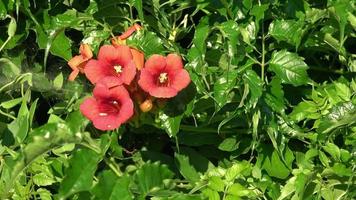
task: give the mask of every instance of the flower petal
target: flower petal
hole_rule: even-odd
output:
[[[191,80],[189,74],[185,69],[182,69],[175,73],[172,79],[170,87],[172,87],[178,91],[180,91],[188,86]]]
[[[158,74],[163,71],[166,66],[166,58],[164,56],[156,54],[154,54],[146,61],[144,69],[145,69],[150,73],[153,75]]]
[[[99,60],[103,62],[107,62],[107,63],[112,65],[113,64],[118,60],[120,56],[119,52],[114,46],[110,45],[103,45],[99,50],[98,56],[98,60]]]
[[[77,70],[73,70],[69,76],[68,80],[70,81],[74,81],[74,79],[78,76],[79,72],[78,68]]]
[[[92,84],[96,84],[98,81],[106,76],[110,76],[113,75],[113,72],[111,68],[110,68],[111,66],[106,63],[101,61],[102,60],[96,60],[92,59],[90,60],[89,60],[84,69],[84,72],[86,76]]]
[[[143,68],[140,72],[140,76],[138,82],[138,83],[142,90],[148,92],[153,88],[158,87],[155,84],[154,76],[146,69],[148,68]]]
[[[99,80],[97,84],[105,84],[108,89],[109,87],[109,89],[114,87],[122,85],[123,83],[121,78],[116,76],[105,76],[105,77]]]
[[[75,56],[68,61],[68,65],[72,68],[70,69],[77,70],[78,66],[82,63],[85,62],[85,61],[81,55],[76,55],[78,56]]]
[[[93,90],[93,94],[96,99],[109,99],[111,95],[110,96],[110,91],[108,85],[107,87],[106,83],[99,81],[95,86]],[[100,79],[103,80],[105,79]]]
[[[97,129],[105,131],[106,130],[113,130],[119,127],[120,127],[121,123],[119,119],[120,119],[118,115],[116,115],[110,114],[112,115],[103,116],[99,116],[92,120],[93,122],[93,124]]]
[[[84,57],[83,58],[87,60],[92,58],[93,56],[93,54],[89,45],[87,44],[81,44],[80,47],[79,52],[80,50],[80,54]]]
[[[124,66],[128,64],[133,58],[129,47],[125,45],[119,45],[115,47],[117,52],[118,52],[118,58],[114,61],[116,62],[115,65],[117,63],[121,65],[122,66]]]
[[[183,63],[182,59],[179,55],[175,54],[169,54],[166,59],[166,64],[167,62],[166,69],[168,71],[173,71],[181,69],[183,69]]]
[[[108,94],[110,95],[110,97],[119,101],[122,102],[127,101],[125,100],[130,99],[130,96],[128,92],[125,88],[126,87],[120,86],[115,87],[111,88]]]
[[[157,98],[169,98],[173,97],[177,95],[177,90],[173,89],[175,88],[169,87],[154,87],[156,88],[152,88],[151,92],[150,90],[149,93],[150,95]]]
[[[80,106],[80,110],[83,115],[90,120],[92,120],[96,118],[99,114],[98,104],[97,103],[94,97],[87,97]]]
[[[121,123],[124,123],[132,117],[134,113],[134,106],[132,100],[130,98],[126,98],[122,103],[121,101],[121,107],[119,113],[119,117],[118,121]]]
[[[123,34],[119,36],[119,39],[123,40],[126,39],[132,35],[132,33],[134,33],[136,31],[141,29],[141,26],[137,24],[135,24],[133,25],[126,30]]]
[[[133,57],[133,59],[135,63],[137,69],[140,70],[143,68],[144,64],[144,55],[141,51],[131,48],[130,50]]]
[[[122,73],[120,75],[121,80],[122,78],[123,83],[126,83],[124,84],[129,85],[134,78],[135,78],[136,72],[136,68],[135,64],[133,60],[131,60],[123,69]]]

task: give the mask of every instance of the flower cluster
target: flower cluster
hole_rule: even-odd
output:
[[[190,81],[189,73],[183,67],[183,62],[180,56],[173,53],[166,56],[158,55],[152,55],[145,61],[143,52],[127,45],[125,40],[135,32],[142,28],[136,24],[131,27],[123,34],[112,39],[110,45],[105,45],[101,46],[96,59],[93,58],[93,54],[89,45],[83,43],[80,47],[80,55],[75,56],[67,63],[73,70],[68,79],[73,81],[79,73],[83,73],[94,86],[93,96],[86,98],[80,106],[80,110],[84,116],[91,120],[96,128],[102,130],[112,130],[117,128],[123,123],[127,122],[135,113],[135,104],[139,107],[142,112],[147,112],[151,110],[153,106],[152,102],[156,99],[158,101],[176,96],[180,91],[189,85]]]

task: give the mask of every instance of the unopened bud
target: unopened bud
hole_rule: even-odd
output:
[[[153,105],[152,100],[149,98],[147,99],[141,104],[140,103],[140,108],[142,112],[148,112],[152,109]]]

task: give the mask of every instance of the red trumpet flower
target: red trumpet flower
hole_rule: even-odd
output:
[[[159,55],[153,55],[146,61],[145,66],[141,71],[140,76],[138,83],[140,87],[154,97],[161,98],[170,98],[176,96],[178,93],[180,91],[189,85],[190,81],[189,73],[183,68],[183,64],[182,60],[180,56],[176,54],[170,54],[166,57]]]
[[[84,70],[85,74],[92,84],[96,84],[101,79],[105,77],[111,76],[115,78],[118,85],[122,83],[129,85],[134,78],[136,73],[136,67],[129,47],[124,45],[119,45],[115,47],[111,45],[103,45],[99,50],[98,56],[98,60],[92,59],[87,63]]]
[[[80,109],[83,115],[93,122],[94,126],[98,129],[105,131],[106,130],[112,130],[117,128],[131,118],[134,112],[133,103],[127,91],[123,86],[119,85],[114,85],[111,78],[105,78],[96,84],[93,93],[93,97],[90,97],[84,100],[84,102],[80,105]]]

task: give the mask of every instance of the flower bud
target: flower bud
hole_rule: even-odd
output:
[[[149,98],[147,99],[142,103],[140,104],[140,108],[142,112],[148,112],[152,109],[153,105],[152,100]]]

